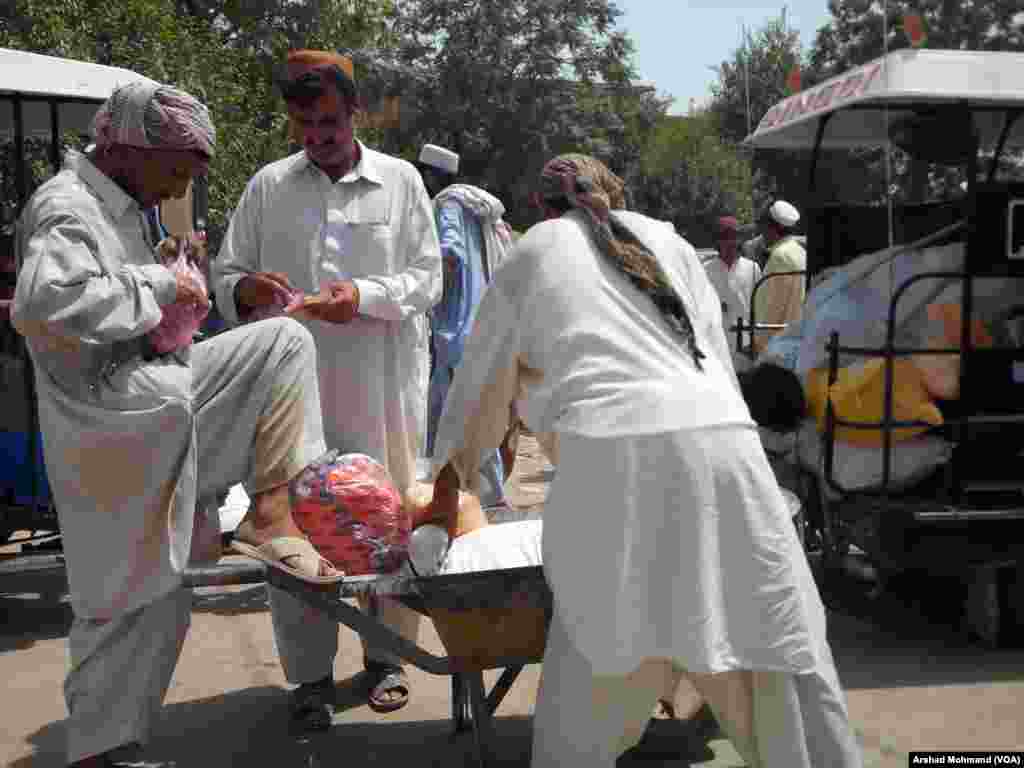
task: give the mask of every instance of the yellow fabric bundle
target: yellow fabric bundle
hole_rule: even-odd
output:
[[[810,410],[817,422],[819,431],[824,432],[826,396],[830,394],[836,419],[854,422],[881,422],[884,411],[885,372],[883,360],[877,359],[863,364],[841,369],[836,382],[828,388],[828,370],[816,369],[809,372],[805,384],[805,392]],[[919,368],[911,360],[895,360],[893,375],[893,399],[892,418],[897,421],[918,420],[935,426],[943,424],[942,415],[932,401]],[[852,445],[875,447],[882,445],[882,430],[836,427],[836,439]],[[892,434],[895,441],[908,440],[924,432],[928,427],[894,429]]]
[[[829,387],[827,370],[815,369],[808,372],[804,386],[810,414],[816,419],[819,431],[824,432],[826,399],[830,395],[836,419],[853,422],[876,423],[881,421],[884,413],[885,367],[882,358],[839,370],[836,382]],[[935,426],[943,425],[943,416],[932,399],[955,399],[959,393],[959,354],[917,355],[893,361],[893,396],[892,419],[896,421],[920,421]],[[962,308],[957,304],[935,304],[927,307],[927,316],[936,328],[926,346],[936,349],[960,347]],[[868,447],[882,446],[882,429],[863,429],[836,427],[836,439],[847,444]],[[977,347],[992,346],[993,340],[981,320],[972,321],[972,344]],[[926,431],[930,427],[909,427],[893,430],[893,441],[909,440]]]

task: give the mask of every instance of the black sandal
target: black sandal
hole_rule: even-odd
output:
[[[292,692],[292,719],[306,730],[320,731],[329,729],[333,722],[334,708],[334,682],[332,678],[326,678],[316,682],[302,684]]]
[[[366,668],[368,695],[368,705],[376,713],[388,713],[396,711],[402,708],[408,703],[411,690],[407,675],[401,667],[381,662],[368,662]],[[397,691],[401,692],[400,697],[393,699],[385,698],[386,694]]]

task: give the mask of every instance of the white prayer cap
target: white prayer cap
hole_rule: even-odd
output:
[[[799,221],[800,215],[796,208],[791,204],[783,200],[778,200],[773,203],[769,209],[769,214],[773,220],[782,226],[788,228],[793,226]]]
[[[425,144],[422,149],[419,156],[419,162],[450,174],[454,175],[458,172],[459,160],[459,155],[449,150],[439,146],[431,144]]]

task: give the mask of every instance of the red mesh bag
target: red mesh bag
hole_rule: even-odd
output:
[[[411,514],[403,508],[401,496],[387,472],[379,462],[363,454],[342,454],[332,450],[311,464],[292,481],[290,488],[293,515],[297,524],[323,556],[350,575],[390,573],[398,569],[406,559],[411,528]]]

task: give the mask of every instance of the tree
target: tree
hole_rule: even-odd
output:
[[[533,218],[526,199],[544,160],[559,152],[573,150],[598,155],[621,173],[631,154],[617,146],[633,131],[652,121],[658,107],[630,85],[632,43],[613,26],[621,12],[608,0],[405,0],[397,4],[391,30],[396,50],[381,52],[375,65],[368,68],[367,87],[401,98],[401,124],[384,138],[385,148],[410,157],[425,140],[443,144],[461,154],[462,175],[499,195],[509,209],[509,220],[522,226]]]
[[[289,150],[284,105],[275,90],[272,75],[290,46],[335,47],[329,37],[341,37],[350,45],[374,44],[386,33],[386,15],[392,4],[383,0],[317,0],[304,3],[280,2],[222,2],[170,0],[65,0],[59,4],[44,0],[15,0],[0,8],[0,46],[123,67],[190,92],[208,104],[218,131],[217,154],[210,171],[209,220],[211,247],[215,248],[247,180],[263,165],[286,155]]]
[[[633,183],[637,207],[652,216],[673,222],[677,230],[698,246],[712,245],[714,241],[714,218],[729,212],[745,220],[751,217],[752,180],[749,162],[733,145],[723,140],[717,116],[709,110],[685,117],[664,116],[659,122],[650,141],[646,145],[637,176]]]
[[[802,82],[814,81],[813,73],[808,73],[802,61],[799,32],[790,28],[784,9],[778,18],[769,20],[764,27],[754,31],[745,30],[743,45],[718,67],[718,81],[711,86],[712,98],[708,109],[717,121],[723,140],[732,144],[738,144],[755,129],[762,118],[771,107],[789,95],[787,83],[793,72],[800,72]],[[802,208],[807,188],[807,157],[802,153],[761,150],[755,153],[739,150],[748,154],[752,179],[749,198],[745,203],[755,218],[772,198],[783,197]]]
[[[784,11],[779,17],[771,20],[761,29],[754,31],[745,30],[743,46],[734,51],[730,59],[722,62],[718,69],[718,81],[711,86],[712,98],[708,109],[717,116],[724,138],[737,143],[753,132],[761,118],[773,105],[787,96],[786,79],[790,72],[801,67],[800,32],[789,28]]]
[[[890,0],[884,4],[888,14],[883,18],[883,5],[862,0],[830,0],[829,7],[832,18],[829,24],[819,29],[809,59],[812,68],[822,77],[831,77],[882,55],[886,48],[890,51],[911,46],[904,21],[908,14],[918,14],[923,20],[927,36],[926,47],[939,49],[987,50],[991,51],[1024,50],[1024,23],[1021,19],[1022,7],[1019,0]]]

